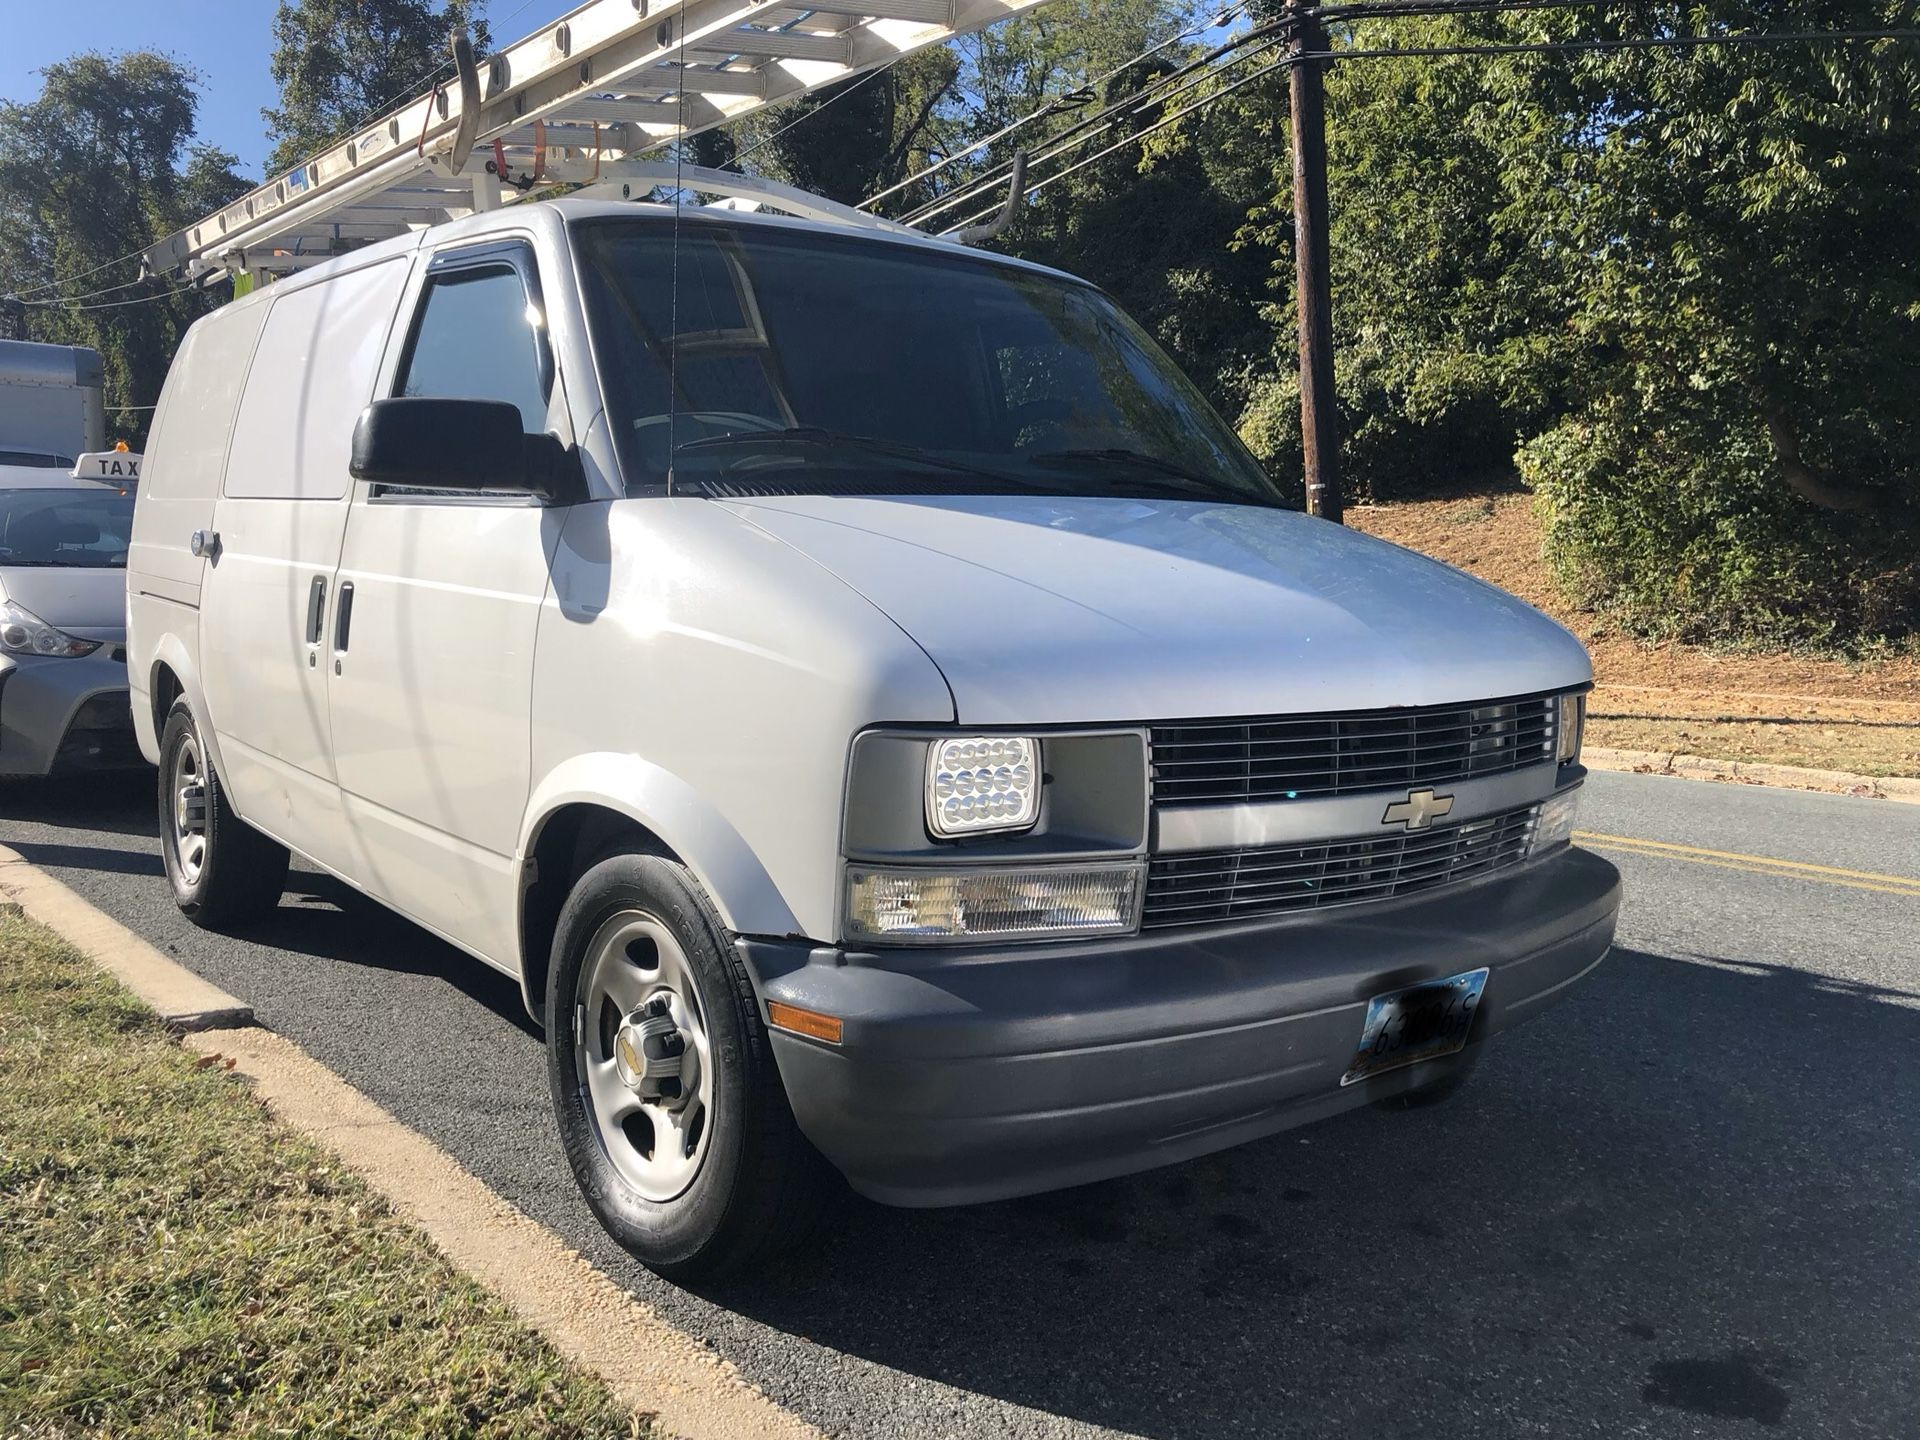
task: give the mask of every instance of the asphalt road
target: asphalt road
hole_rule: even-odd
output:
[[[849,1197],[813,1254],[703,1296],[662,1284],[608,1242],[579,1203],[551,1127],[540,1046],[510,983],[323,877],[300,874],[276,918],[246,941],[197,932],[171,906],[153,840],[148,784],[0,788],[0,838],[203,975],[252,1002],[264,1024],[292,1038],[579,1248],[678,1325],[712,1344],[776,1400],[838,1437],[1322,1435],[1920,1437],[1920,893],[1874,876],[1920,878],[1920,807],[1626,775],[1595,775],[1580,822],[1584,831],[1831,868],[1790,870],[1688,849],[1604,846],[1628,877],[1619,948],[1570,1001],[1497,1044],[1467,1090],[1445,1107],[1406,1115],[1366,1111],[1176,1169],[1036,1199],[952,1212],[895,1212]]]

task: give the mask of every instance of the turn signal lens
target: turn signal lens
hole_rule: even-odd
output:
[[[1576,822],[1580,790],[1576,787],[1552,796],[1541,804],[1536,814],[1530,853],[1537,855],[1569,842]]]
[[[1053,866],[1017,870],[967,871],[931,867],[890,871],[851,867],[848,872],[847,939],[896,944],[935,943],[952,941],[1107,935],[1130,932],[1136,927],[1141,873],[1138,864],[1092,868]]]
[[[844,1028],[842,1019],[781,1002],[768,1001],[768,1023],[775,1028],[836,1044],[841,1043]]]
[[[1036,819],[1040,786],[1038,741],[1030,738],[966,737],[934,742],[930,747],[927,786],[927,818],[930,832],[941,837],[1023,830],[1031,827]]]

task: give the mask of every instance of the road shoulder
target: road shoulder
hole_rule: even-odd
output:
[[[1756,762],[1727,760],[1656,750],[1631,750],[1589,746],[1583,748],[1581,760],[1592,769],[1673,776],[1682,778],[1815,791],[1920,804],[1920,779],[1865,776],[1838,771]]]

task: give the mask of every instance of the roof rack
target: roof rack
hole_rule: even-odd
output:
[[[456,77],[144,252],[146,271],[208,284],[230,273],[278,273],[318,263],[354,243],[387,238],[529,197],[557,184],[668,183],[668,177],[638,156],[1028,10],[1043,0],[818,0],[801,6],[766,0],[587,0],[562,18],[491,56],[477,58],[463,36],[454,41]],[[767,181],[666,167],[686,183],[739,201],[871,228],[872,217]]]
[[[715,208],[765,210],[861,229],[925,238],[928,233],[872,214],[795,187],[761,177],[721,170],[656,161],[610,161],[608,178],[573,191],[570,199],[642,199],[656,188],[667,187],[721,197]]]

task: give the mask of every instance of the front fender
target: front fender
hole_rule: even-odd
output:
[[[544,826],[552,816],[571,804],[589,804],[617,812],[646,828],[683,861],[714,904],[727,928],[735,933],[776,936],[801,934],[801,926],[767,871],[734,827],[686,781],[661,767],[631,754],[603,752],[578,755],[560,764],[535,787],[521,831],[517,879],[525,889],[525,867]]]

